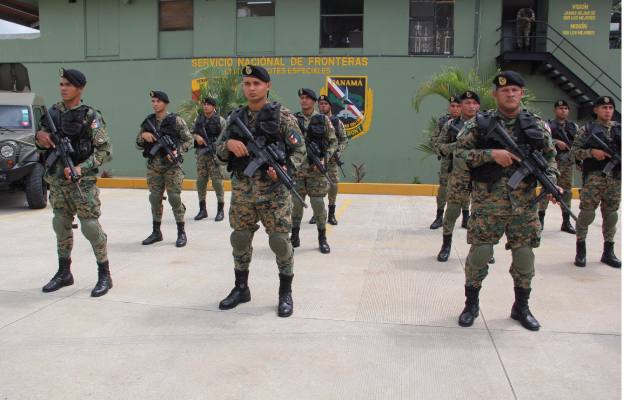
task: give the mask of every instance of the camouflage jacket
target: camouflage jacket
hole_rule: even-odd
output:
[[[106,130],[106,124],[99,111],[82,103],[71,109],[67,109],[63,102],[58,102],[51,107],[58,111],[61,115],[68,111],[84,107],[88,108],[83,124],[87,128],[83,134],[90,138],[92,145],[92,154],[77,166],[81,168],[81,179],[95,181],[97,177],[98,169],[102,164],[111,160],[112,156],[112,146]],[[45,179],[50,184],[61,184],[65,183],[70,184],[63,176],[63,172],[64,166],[62,160],[58,159],[51,167],[47,169]],[[41,130],[51,134],[51,130],[42,116]],[[38,151],[44,153],[49,151],[41,146],[35,141]]]
[[[504,168],[504,174],[499,180],[491,184],[477,181],[473,181],[473,191],[472,200],[475,211],[480,214],[518,214],[526,212],[534,212],[537,208],[533,202],[536,196],[536,185],[523,181],[518,188],[512,191],[507,185],[508,178],[518,167],[518,161],[511,166]],[[466,122],[459,134],[454,154],[457,161],[463,163],[468,169],[472,170],[484,164],[494,162],[492,155],[492,149],[485,149],[477,146],[482,134],[478,131],[477,118]],[[538,127],[544,132],[544,142],[542,152],[549,165],[548,174],[550,179],[555,183],[559,174],[555,159],[556,151],[551,139],[551,134],[547,124],[542,118],[535,116]],[[491,110],[492,115],[504,125],[507,131],[516,139],[513,134],[518,120],[514,118],[508,118],[496,110]]]
[[[591,150],[592,148],[586,143],[584,141],[589,132],[587,132],[587,125],[584,125],[579,129],[571,150],[571,155],[574,160],[578,161],[582,161],[588,158],[592,158]],[[607,124],[603,124],[598,121],[594,121],[593,124],[597,124],[601,125],[604,129],[605,134],[610,138],[611,136],[611,129],[619,123],[611,121]]]
[[[176,130],[178,137],[178,152],[181,154],[186,153],[193,143],[193,140],[186,123],[180,116],[176,116]],[[159,170],[166,170],[175,166],[162,152],[158,152],[155,157],[149,158],[147,160],[147,168],[151,168]],[[142,138],[143,129],[140,129],[136,139],[136,145],[137,149],[142,150],[144,149],[145,142]],[[157,123],[156,129],[160,129],[160,125],[164,119],[156,119]]]
[[[349,143],[349,140],[346,133],[345,132],[345,128],[343,122],[338,117],[338,123],[335,132],[337,139],[337,153],[342,154],[346,148]],[[332,114],[328,115],[329,119]],[[339,132],[339,134],[336,133]]]
[[[290,172],[300,169],[305,162],[306,158],[306,150],[303,138],[299,126],[295,117],[290,110],[282,106],[280,110],[280,123],[279,132],[284,141],[286,148],[287,156],[289,163],[288,168]],[[227,141],[229,138],[228,129],[224,129],[221,135],[217,141],[217,155],[220,160],[224,162],[228,160],[230,153],[227,147]],[[257,112],[247,109],[247,125],[252,131],[255,125]],[[229,116],[228,121],[228,127],[229,123]]]
[[[325,138],[328,143],[328,147],[326,150],[326,154],[325,161],[329,160],[336,151],[338,146],[338,142],[334,127],[327,116],[325,116],[326,126]],[[316,109],[312,114],[307,116],[300,111],[295,115],[298,117],[302,117],[304,121],[304,129],[307,130],[311,119],[313,116],[319,114],[319,113]],[[305,170],[309,168],[309,162],[302,164],[302,169]],[[305,133],[304,139],[306,140],[308,138]]]

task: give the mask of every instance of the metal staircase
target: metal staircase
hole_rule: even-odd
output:
[[[599,96],[608,95],[614,98],[616,103],[615,120],[621,120],[621,114],[616,110],[621,110],[621,84],[611,77],[608,73],[592,60],[557,30],[543,21],[536,21],[534,34],[530,36],[531,42],[529,48],[515,48],[516,36],[516,20],[506,21],[496,30],[501,32],[501,39],[496,43],[500,48],[500,53],[496,60],[501,68],[506,68],[513,62],[530,62],[532,73],[540,73],[544,75],[578,104],[578,119],[586,119],[591,115],[594,100]],[[547,47],[553,47],[552,51],[547,51]]]

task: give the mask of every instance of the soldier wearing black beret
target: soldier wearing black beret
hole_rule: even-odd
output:
[[[492,82],[495,84],[495,89],[508,86],[517,86],[523,88],[525,87],[525,81],[521,75],[517,72],[507,70],[509,71],[503,71],[496,75]]]
[[[264,67],[252,65],[246,65],[242,70],[242,77],[253,77],[259,79],[268,84],[271,80],[270,76],[268,72]]]
[[[60,68],[60,76],[68,80],[73,86],[82,88],[86,86],[87,81],[85,75],[80,71],[73,69],[68,69]]]
[[[298,90],[298,96],[306,96],[314,101],[317,101],[318,98],[313,90],[308,88],[302,88]]]
[[[153,127],[163,136],[169,137],[175,147],[171,149],[176,158],[181,159],[181,154],[187,151],[192,144],[192,137],[184,120],[176,114],[168,112],[167,107],[169,103],[168,95],[162,91],[153,90],[149,92],[152,108],[154,112],[146,117],[141,124],[141,128],[136,140],[136,147],[143,152],[143,156],[147,159],[147,183],[150,193],[149,199],[151,206],[153,231],[141,244],[148,245],[164,240],[160,229],[163,212],[163,193],[167,192],[168,201],[172,208],[177,227],[177,234],[176,247],[183,247],[188,243],[184,227],[185,206],[180,198],[184,176],[179,160],[173,160],[163,148],[152,154],[157,139],[153,131]]]

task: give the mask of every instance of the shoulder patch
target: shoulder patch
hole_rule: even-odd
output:
[[[300,143],[301,141],[301,135],[296,132],[292,130],[291,131],[291,132],[289,136],[288,135],[288,140],[292,145],[296,145]]]

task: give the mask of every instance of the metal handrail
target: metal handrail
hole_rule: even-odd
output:
[[[569,58],[583,69],[583,70],[595,80],[591,85],[598,83],[607,90],[618,100],[621,100],[615,93],[600,81],[602,75],[606,76],[620,91],[621,85],[596,63],[556,29],[551,25],[545,21],[535,20],[534,23],[542,24],[548,28],[562,39],[558,42],[547,35],[545,36],[540,35],[534,36],[530,36],[530,38],[544,38],[556,46],[549,54],[554,54],[556,50],[560,50]],[[578,53],[595,67],[599,73],[597,77],[586,68],[583,63],[579,62],[564,49],[565,48],[560,47],[563,42],[567,43]],[[505,23],[516,23],[516,20],[505,20],[503,24],[495,30],[498,31],[503,30]],[[494,44],[497,45],[503,42],[505,39],[518,37],[516,36],[503,36]]]

